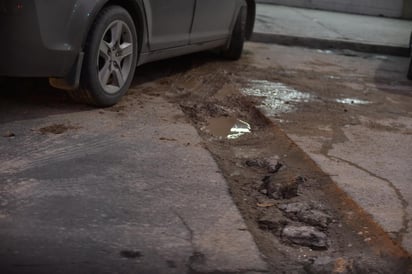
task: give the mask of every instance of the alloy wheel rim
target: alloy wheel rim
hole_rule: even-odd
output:
[[[114,94],[120,91],[126,83],[132,68],[133,54],[133,38],[131,30],[126,23],[120,20],[115,20],[105,30],[99,45],[97,60],[98,77],[100,84],[104,91],[110,94]]]

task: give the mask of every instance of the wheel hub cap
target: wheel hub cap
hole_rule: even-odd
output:
[[[105,31],[100,43],[97,61],[97,64],[99,81],[102,87],[107,93],[112,94],[119,92],[125,84],[132,69],[133,53],[133,37],[130,29],[124,21],[116,20],[109,25]]]

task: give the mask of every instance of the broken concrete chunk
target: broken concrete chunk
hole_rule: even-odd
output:
[[[331,216],[319,210],[313,209],[315,210],[303,211],[299,212],[297,215],[298,220],[305,223],[309,225],[317,226],[323,229],[327,228],[331,221]]]
[[[320,210],[312,208],[314,207],[308,203],[298,202],[296,203],[285,204],[279,205],[279,209],[283,211],[288,218],[302,222],[306,224],[319,227],[323,229],[326,229],[332,220],[330,215]]]
[[[295,214],[299,212],[309,210],[311,209],[311,205],[309,203],[301,202],[295,202],[297,203],[282,204],[278,206],[279,208],[279,209],[288,214]]]
[[[303,246],[311,247],[310,248],[319,250],[328,248],[328,239],[326,234],[322,232],[311,226],[296,226],[290,225],[283,228],[281,236],[284,241]]]
[[[248,166],[251,167],[263,168],[268,170],[266,171],[269,173],[275,173],[279,171],[284,165],[279,161],[279,157],[277,156],[272,157],[263,159],[258,159],[248,160],[244,163]]]
[[[294,177],[289,176],[286,174],[282,174],[283,172],[275,175],[267,176],[263,179],[263,183],[260,188],[262,194],[262,190],[266,190],[267,196],[274,199],[289,199],[298,195],[298,183]]]
[[[274,212],[270,211],[271,212],[265,212],[258,220],[259,227],[264,230],[270,230],[274,233],[280,233],[282,230],[288,223],[287,219],[284,218],[282,214],[278,214]]]
[[[264,167],[264,161],[262,160],[256,159],[252,159],[254,160],[246,160],[245,164],[250,167],[257,167],[261,168]]]

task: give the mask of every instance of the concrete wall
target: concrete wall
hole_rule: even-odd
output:
[[[412,0],[257,0],[257,2],[264,3],[271,3],[283,5],[317,9],[362,14],[400,18],[411,18],[412,16],[410,9],[412,5]]]

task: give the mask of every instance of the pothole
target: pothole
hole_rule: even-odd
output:
[[[216,118],[211,118],[207,120],[208,125],[203,129],[208,133],[216,137],[228,139],[236,139],[246,134],[251,133],[251,128],[250,124],[242,120],[232,117],[218,117]]]

